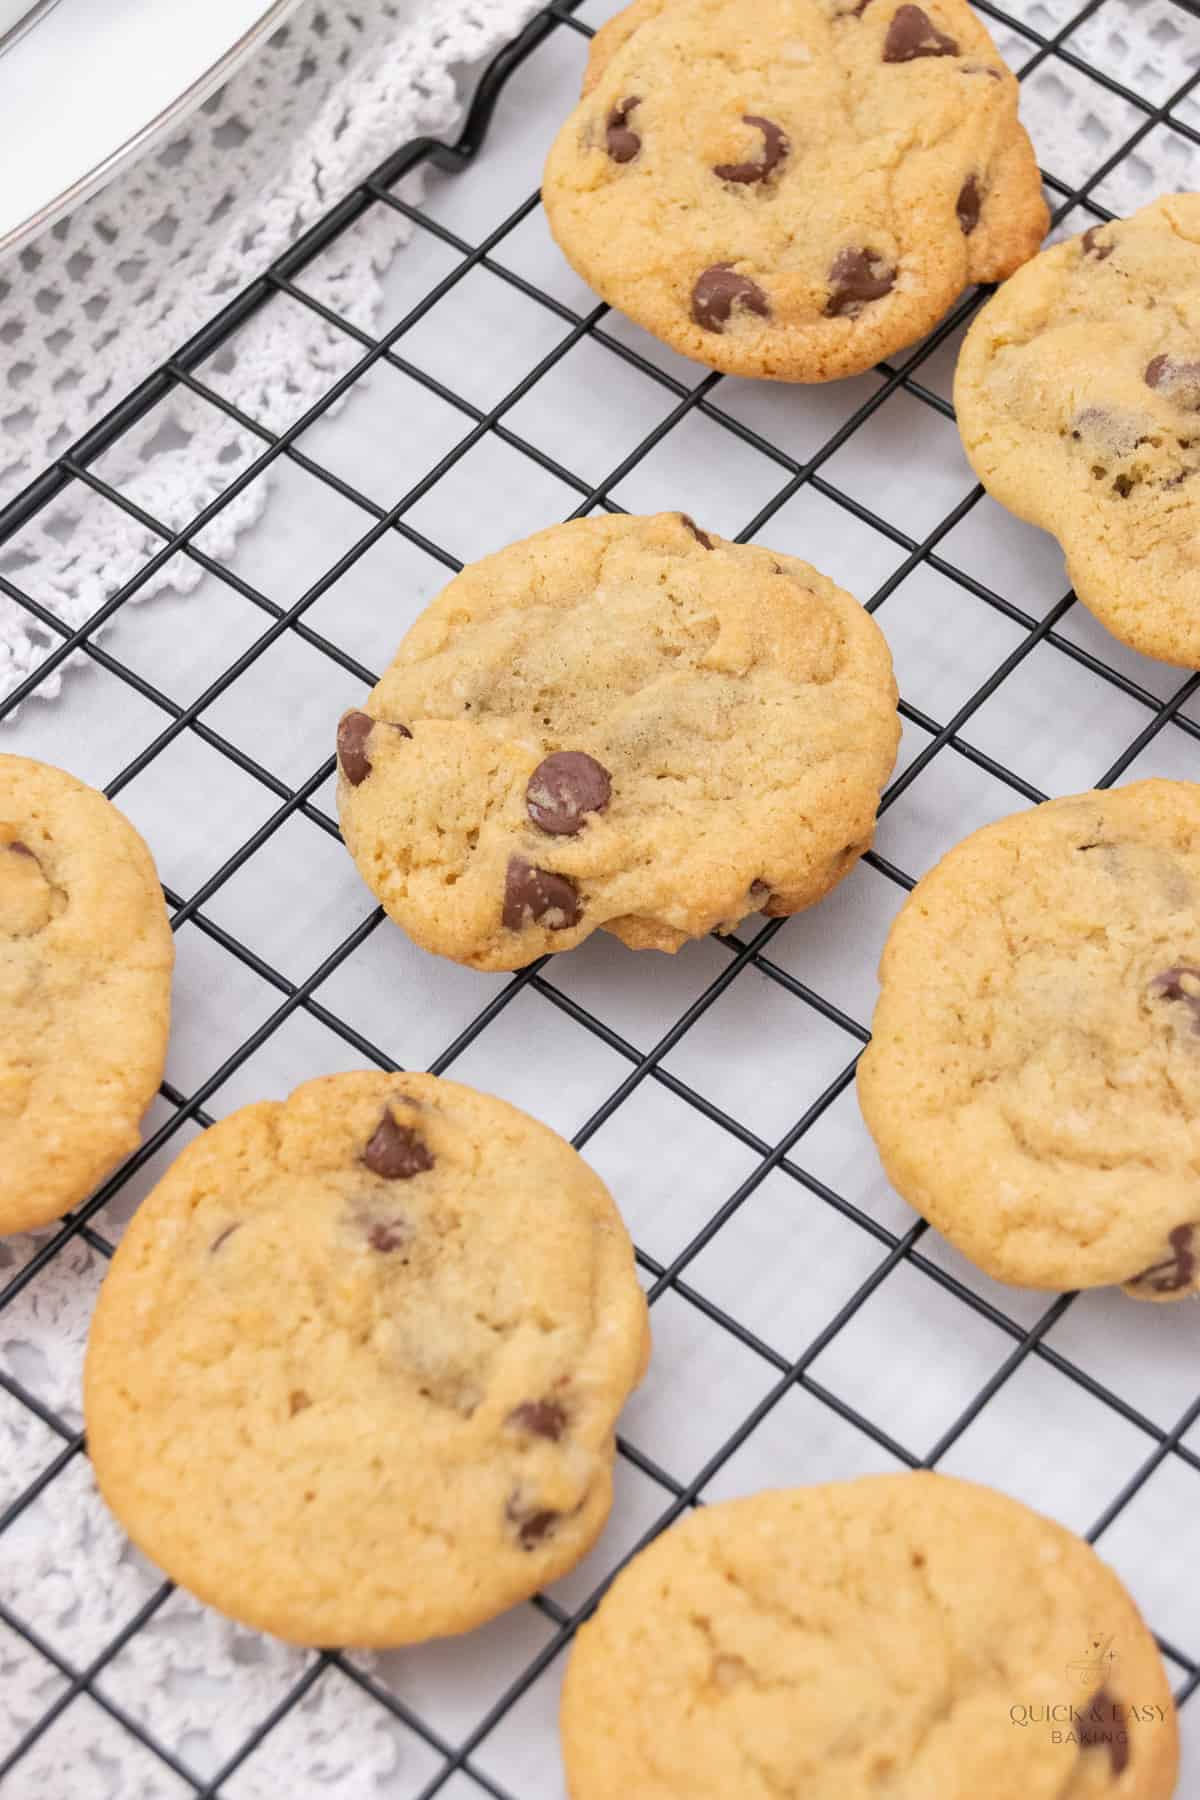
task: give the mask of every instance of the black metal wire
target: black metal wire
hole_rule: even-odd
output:
[[[76,1236],[109,1257],[103,1209],[187,1123],[211,1124],[205,1103],[296,1011],[304,1011],[381,1069],[395,1068],[392,1058],[318,998],[319,989],[380,925],[379,909],[357,925],[303,982],[295,983],[203,910],[294,814],[336,838],[337,825],[313,798],[334,768],[331,756],[294,788],[226,738],[203,715],[279,639],[290,633],[366,684],[377,676],[304,618],[315,603],[384,536],[395,532],[452,572],[459,560],[411,525],[406,515],[482,438],[494,436],[577,494],[576,517],[600,507],[619,512],[612,490],[692,412],[715,424],[778,468],[780,488],[738,535],[745,541],[762,534],[783,505],[804,485],[893,542],[903,559],[866,604],[878,611],[918,564],[930,568],[1022,630],[1020,642],[944,723],[903,701],[901,711],[929,740],[884,794],[881,811],[895,804],[935,757],[948,750],[1034,803],[1044,797],[1034,785],[962,736],[979,709],[1040,644],[1049,646],[1145,709],[1145,722],[1098,782],[1112,783],[1169,724],[1195,740],[1200,726],[1180,711],[1200,685],[1200,675],[1187,676],[1165,702],[1057,630],[1075,600],[1068,592],[1040,620],[954,563],[944,542],[983,495],[977,486],[917,540],[821,473],[835,454],[899,388],[947,419],[953,408],[919,378],[923,363],[981,304],[983,294],[968,294],[924,344],[881,368],[882,383],[804,463],[723,409],[719,375],[687,387],[606,330],[607,306],[580,315],[506,265],[496,251],[540,203],[533,193],[475,245],[396,194],[396,183],[422,163],[460,172],[476,158],[509,76],[556,32],[592,33],[575,14],[579,0],[553,0],[490,66],[455,145],[424,138],[403,146],[0,512],[0,546],[76,484],[98,494],[160,542],[157,551],[75,630],[2,573],[0,589],[59,643],[0,706],[2,722],[74,653],[88,657],[162,714],[162,729],[107,785],[113,797],[181,735],[189,732],[263,786],[278,802],[271,814],[190,896],[165,890],[175,930],[189,923],[278,994],[276,1009],[189,1095],[163,1083],[169,1115],[133,1156],[0,1287],[0,1316]],[[670,1292],[775,1371],[769,1391],[689,1481],[682,1483],[638,1447],[621,1439],[619,1453],[662,1491],[662,1512],[642,1542],[703,1499],[704,1489],[784,1395],[796,1386],[908,1467],[935,1467],[1029,1357],[1045,1363],[1144,1435],[1144,1459],[1088,1533],[1099,1539],[1169,1457],[1200,1470],[1200,1454],[1181,1440],[1200,1415],[1200,1395],[1167,1430],[1045,1341],[1075,1297],[1060,1295],[1026,1328],[923,1253],[921,1220],[899,1236],[804,1167],[804,1137],[850,1084],[867,1028],[777,963],[770,948],[784,921],[772,921],[745,938],[723,939],[730,960],[647,1053],[638,1050],[533,966],[510,980],[430,1065],[436,1073],[449,1069],[503,1011],[526,991],[566,1015],[629,1065],[629,1072],[574,1135],[583,1147],[645,1080],[662,1086],[754,1155],[752,1171],[666,1265],[639,1248],[651,1305]],[[1010,1354],[923,1456],[815,1379],[810,1367],[902,1261],[1013,1340]],[[789,1359],[687,1281],[688,1267],[774,1170],[790,1178],[806,1204],[832,1209],[879,1246],[879,1263],[801,1353]],[[97,1679],[172,1591],[164,1582],[93,1659],[78,1667],[4,1603],[0,1620],[67,1680],[65,1688],[0,1763],[0,1787],[15,1793],[23,1759],[78,1696],[84,1693],[205,1800],[216,1800],[221,1787],[327,1671],[336,1668],[443,1759],[417,1800],[429,1800],[460,1770],[496,1800],[516,1800],[481,1768],[475,1753],[592,1611],[616,1570],[572,1613],[545,1595],[535,1600],[554,1632],[462,1742],[450,1742],[345,1652],[322,1653],[207,1782],[105,1693]],[[750,967],[845,1036],[845,1064],[774,1144],[664,1067],[664,1058]],[[230,587],[264,616],[262,634],[185,708],[99,643],[98,632],[176,554]],[[200,533],[239,493],[280,462],[291,462],[361,511],[362,534],[292,605],[283,608],[199,545]],[[385,509],[303,449],[303,434],[377,362],[396,368],[462,414],[463,437],[394,504]],[[672,409],[601,482],[592,485],[514,430],[506,415],[583,338],[635,368],[673,399]],[[404,356],[403,337],[475,268],[483,268],[555,316],[567,327],[561,340],[494,406],[481,409]],[[172,530],[100,476],[96,464],[127,433],[177,391],[196,395],[261,443],[261,452],[183,530]],[[248,416],[204,380],[203,365],[262,308],[282,296],[311,310],[361,354],[304,415],[278,434]],[[305,291],[304,269],[375,206],[388,206],[456,252],[457,264],[382,338],[353,325]],[[1157,106],[1078,55],[1067,41],[1106,1],[1090,0],[1049,38],[985,0],[979,8],[1032,46],[1021,77],[1052,59],[1086,74],[1140,115],[1125,141],[1076,188],[1046,172],[1059,220],[1081,204],[1097,219],[1112,217],[1091,195],[1138,143],[1163,122],[1197,145],[1200,135],[1172,112],[1200,81],[1199,70]],[[0,1515],[2,1535],[86,1449],[84,1438],[13,1375],[0,1372],[0,1386],[61,1438],[62,1448]],[[1181,1705],[1200,1684],[1200,1668],[1189,1650],[1159,1641],[1185,1676],[1176,1696]],[[868,864],[904,891],[914,878],[874,850]]]

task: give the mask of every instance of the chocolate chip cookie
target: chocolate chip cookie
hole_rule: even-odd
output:
[[[818,900],[849,870],[871,841],[877,800],[898,746],[896,691],[885,639],[863,607],[806,564],[761,548],[724,542],[679,513],[648,518],[604,517],[558,526],[483,560],[456,577],[416,622],[363,710],[345,715],[338,728],[339,804],[344,837],[364,877],[392,917],[423,947],[484,970],[512,969],[579,943],[601,925],[631,946],[674,951],[691,937],[734,926],[749,913],[789,914]]]
[[[57,768],[16,756],[0,755],[0,1233],[20,1232],[48,1223],[86,1198],[103,1176],[139,1143],[139,1121],[161,1081],[166,1051],[174,943],[153,861],[139,834],[105,796]]]
[[[924,335],[969,283],[1002,279],[1035,253],[1049,222],[1033,150],[1018,120],[1018,85],[966,0],[757,0],[637,0],[594,37],[581,100],[551,149],[542,190],[549,223],[566,257],[602,297],[682,353],[727,373],[814,382],[856,373]]]
[[[958,845],[920,882],[893,925],[883,956],[873,1039],[857,1071],[861,1109],[895,1188],[980,1267],[1003,1282],[1061,1290],[1120,1283],[1136,1299],[1171,1302],[1200,1289],[1200,784],[1154,780],[1050,802],[987,827]]]
[[[1178,1730],[1162,1659],[1128,1592],[1089,1546],[1066,1529],[993,1490],[941,1475],[914,1472],[758,1495],[696,1510],[633,1560],[580,1631],[567,1671],[562,1704],[563,1746],[570,1800],[782,1800],[867,1800],[867,1796],[938,1800],[1171,1800],[1178,1766]]]
[[[427,1075],[353,1073],[308,1082],[283,1103],[251,1105],[220,1122],[187,1148],[137,1213],[116,1254],[93,1320],[84,1379],[89,1447],[102,1493],[135,1542],[173,1578],[233,1618],[301,1644],[393,1646],[470,1629],[563,1574],[592,1546],[610,1510],[615,1415],[644,1370],[650,1340],[630,1242],[604,1184],[559,1136],[501,1101]]]
[[[965,450],[985,488],[1017,515],[1054,533],[1062,545],[1077,596],[1115,636],[1146,654],[1192,669],[1200,665],[1200,296],[1200,195],[1173,193],[1126,219],[1094,227],[1042,253],[997,294],[976,320],[964,344],[956,374],[955,401]]]

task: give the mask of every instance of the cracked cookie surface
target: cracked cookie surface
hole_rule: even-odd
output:
[[[23,1231],[48,1223],[86,1198],[103,1176],[139,1143],[139,1122],[162,1077],[167,1042],[174,943],[152,857],[137,832],[104,795],[55,767],[5,754],[0,757],[0,1233]]]
[[[1121,1283],[1134,1298],[1167,1302],[1200,1292],[1200,784],[1152,780],[1049,802],[986,827],[955,847],[917,886],[892,927],[882,958],[873,1038],[858,1066],[861,1109],[895,1189],[981,1268],[1003,1282],[1062,1290]]]
[[[607,518],[556,526],[468,568],[425,610],[362,710],[344,717],[338,731],[340,816],[345,840],[365,879],[393,918],[423,947],[486,970],[519,968],[543,953],[571,948],[601,925],[634,947],[668,950],[760,910],[779,917],[814,903],[846,874],[871,841],[879,792],[894,762],[899,730],[890,655],[880,630],[856,600],[796,558],[717,539],[681,514]]]
[[[579,1634],[567,1671],[562,1704],[563,1748],[571,1800],[781,1800],[873,1800],[884,1793],[903,1800],[1170,1800],[1178,1761],[1177,1731],[1166,1674],[1153,1640],[1115,1574],[1075,1535],[1000,1493],[946,1476],[918,1472],[763,1494],[698,1509],[632,1560]]]
[[[572,265],[604,298],[684,354],[728,373],[816,382],[860,371],[925,334],[970,282],[999,280],[1035,253],[1049,220],[1032,147],[1017,117],[1018,84],[966,0],[931,0],[928,6],[885,0],[639,0],[596,33],[580,103],[561,130],[547,162],[542,192],[551,229]]]
[[[310,1081],[285,1102],[253,1105],[214,1125],[184,1152],[140,1209],[121,1242],[99,1300],[86,1353],[85,1404],[90,1450],[101,1491],[132,1539],[177,1582],[239,1621],[304,1644],[398,1645],[470,1629],[565,1573],[592,1546],[610,1510],[615,1415],[644,1370],[650,1340],[630,1242],[606,1187],[562,1138],[502,1101],[427,1075],[355,1073]]]
[[[1200,667],[1200,283],[1200,194],[1175,194],[1045,251],[1016,275],[984,308],[967,335],[956,371],[955,404],[965,451],[986,489],[1017,515],[1053,533],[1060,540],[1078,597],[1114,635],[1145,654],[1188,667]]]

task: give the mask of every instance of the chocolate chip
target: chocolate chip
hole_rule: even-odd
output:
[[[628,116],[641,102],[639,96],[630,96],[611,109],[606,120],[606,152],[612,160],[620,164],[625,164],[633,160],[639,153],[642,142],[641,137],[627,125]]]
[[[291,1390],[289,1397],[289,1416],[294,1417],[300,1412],[311,1407],[313,1403],[309,1394],[303,1389]]]
[[[234,1222],[223,1229],[211,1243],[209,1247],[209,1254],[215,1254],[225,1243],[230,1237],[240,1229],[240,1222]]]
[[[581,751],[561,751],[546,757],[534,771],[527,785],[525,797],[527,813],[533,822],[548,834],[574,836],[583,829],[588,814],[606,811],[611,797],[611,778],[608,771],[595,759]]]
[[[685,527],[705,549],[711,550],[715,548],[712,538],[704,531],[700,529],[690,515],[681,512],[680,518]]]
[[[575,884],[565,877],[532,865],[520,857],[512,856],[508,864],[501,921],[508,929],[521,930],[530,923],[544,920],[549,930],[564,930],[577,923],[582,913]]]
[[[826,317],[856,316],[865,304],[884,296],[892,290],[896,277],[896,270],[876,252],[862,248],[847,248],[838,253],[830,269],[829,278],[831,292],[825,308]]]
[[[790,152],[790,141],[781,128],[771,120],[755,115],[744,115],[742,122],[760,131],[763,137],[762,160],[730,164],[715,165],[713,173],[720,179],[734,184],[750,184],[766,181]]]
[[[338,759],[343,773],[352,786],[358,787],[371,772],[372,764],[365,748],[374,726],[374,720],[363,711],[353,711],[346,714],[339,722],[337,733],[337,749]]]
[[[1128,1765],[1130,1753],[1127,1727],[1122,1722],[1118,1706],[1106,1689],[1100,1689],[1085,1711],[1077,1708],[1073,1724],[1078,1736],[1081,1753],[1092,1750],[1107,1749],[1113,1775],[1120,1775]]]
[[[939,30],[921,7],[911,4],[901,5],[893,17],[886,34],[882,59],[886,63],[902,63],[925,57],[953,56],[958,54],[957,42]]]
[[[956,203],[956,210],[961,229],[965,236],[970,236],[979,223],[983,195],[977,176],[971,173],[965,180],[960,190]]]
[[[409,1127],[398,1124],[387,1109],[366,1147],[361,1159],[365,1166],[375,1174],[389,1180],[410,1178],[433,1167],[434,1159],[420,1137]]]
[[[566,1410],[555,1400],[538,1400],[521,1403],[508,1414],[506,1424],[526,1433],[557,1442],[561,1437],[567,1421]]]
[[[1172,1002],[1183,1002],[1192,1014],[1192,1031],[1200,1036],[1200,968],[1190,965],[1177,965],[1162,972],[1151,980],[1149,989],[1151,997]]]
[[[517,1527],[517,1538],[522,1549],[531,1550],[551,1532],[561,1515],[553,1510],[523,1511],[518,1496],[512,1495],[507,1503],[506,1516],[510,1523]]]
[[[1144,380],[1152,390],[1160,391],[1174,404],[1185,410],[1200,410],[1200,362],[1179,360],[1163,354],[1154,357],[1146,367]]]
[[[8,844],[8,848],[11,852],[34,860],[37,860],[34,852],[23,842],[19,840],[14,840]]]
[[[1094,225],[1086,230],[1082,235],[1081,241],[1083,253],[1091,256],[1098,261],[1106,260],[1112,253],[1115,246],[1110,244],[1099,244],[1097,235],[1102,227],[1098,225]]]
[[[400,1217],[388,1220],[377,1222],[370,1227],[367,1236],[368,1245],[373,1250],[382,1254],[390,1254],[400,1249],[411,1240],[411,1230],[407,1221]]]
[[[1172,1229],[1167,1238],[1172,1254],[1167,1260],[1149,1267],[1133,1277],[1129,1286],[1148,1285],[1153,1291],[1164,1294],[1182,1291],[1192,1284],[1196,1276],[1197,1255],[1192,1246],[1195,1226],[1189,1222]]]
[[[765,294],[749,277],[734,272],[731,263],[720,263],[707,268],[697,279],[692,294],[691,317],[702,328],[720,333],[728,323],[735,308],[762,317],[770,317],[770,308]]]

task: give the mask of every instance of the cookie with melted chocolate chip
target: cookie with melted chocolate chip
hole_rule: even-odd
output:
[[[1050,802],[987,827],[957,845],[918,885],[894,924],[884,952],[873,1038],[858,1067],[861,1110],[896,1189],[965,1254],[996,1279],[1029,1287],[1065,1290],[1121,1283],[1133,1298],[1166,1303],[1200,1291],[1200,784],[1150,780]]]
[[[1049,223],[1034,155],[1017,115],[1018,89],[984,26],[963,0],[755,0],[637,0],[595,34],[580,103],[564,126],[547,160],[543,191],[550,226],[573,267],[608,301],[684,354],[725,372],[797,381],[819,381],[855,373],[923,336],[970,282],[1000,280],[1035,253]]]
[[[301,1644],[395,1646],[470,1629],[564,1574],[592,1547],[610,1511],[615,1417],[645,1368],[650,1339],[630,1242],[606,1187],[563,1139],[502,1101],[427,1075],[350,1073],[309,1082],[284,1101],[249,1106],[219,1122],[186,1149],[139,1210],[120,1244],[98,1302],[86,1355],[85,1402],[89,1449],[102,1493],[131,1538],[176,1581],[237,1620]]]
[[[691,1511],[632,1560],[576,1635],[566,1674],[560,1717],[570,1800],[918,1800],[1171,1800],[1179,1766],[1179,1735],[1167,1674],[1153,1637],[1118,1577],[1081,1538],[1011,1498],[974,1483],[922,1471],[752,1495]]]
[[[634,947],[667,950],[761,910],[778,917],[814,903],[847,873],[870,843],[879,792],[893,764],[898,736],[895,683],[883,634],[859,604],[806,564],[761,548],[724,542],[679,513],[647,518],[612,516],[557,526],[464,570],[420,617],[363,709],[347,714],[338,728],[340,815],[346,842],[366,880],[392,917],[423,947],[482,969],[514,969],[606,928]]]
[[[1080,236],[1048,249],[1018,273],[984,308],[966,338],[956,373],[955,400],[964,448],[984,486],[1010,510],[1058,537],[1077,596],[1117,638],[1148,655],[1189,668],[1200,668],[1200,228],[1200,194],[1171,194],[1125,219],[1091,227]]]
[[[139,834],[105,796],[57,768],[7,754],[0,757],[0,1235],[46,1224],[85,1199],[104,1175],[139,1144],[139,1123],[162,1078],[167,1041],[174,942],[153,861]]]

